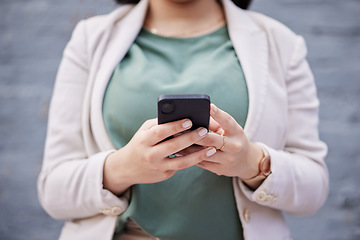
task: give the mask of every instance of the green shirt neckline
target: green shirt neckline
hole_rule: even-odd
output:
[[[183,37],[171,36],[165,36],[158,34],[153,33],[149,30],[148,29],[143,27],[141,30],[143,32],[144,36],[150,36],[154,38],[164,39],[169,40],[182,40],[186,41],[190,40],[194,40],[209,36],[218,34],[218,32],[222,32],[227,31],[227,24],[224,24],[224,25],[215,30],[211,32],[195,36],[187,36]]]

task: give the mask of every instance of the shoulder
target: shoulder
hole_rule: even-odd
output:
[[[111,12],[107,14],[103,15],[99,15],[92,17],[89,18],[83,21],[85,25],[93,31],[95,31],[101,29],[105,29],[112,25],[113,25],[117,22],[121,21],[122,18],[126,16],[135,5],[133,4],[127,4],[120,6]]]
[[[272,37],[281,39],[286,38],[283,40],[291,40],[296,39],[298,35],[289,28],[289,27],[275,19],[260,13],[251,11],[245,11],[249,18],[251,18],[254,23],[262,30]]]
[[[296,33],[287,26],[279,21],[260,13],[256,12],[248,11],[244,11],[247,15],[257,27],[259,31],[263,32],[266,36],[270,52],[271,55],[280,61],[285,69],[291,60],[297,53],[301,58],[305,58],[307,54],[307,49],[305,41],[303,37]]]
[[[93,39],[97,39],[103,37],[106,32],[110,32],[117,22],[120,22],[134,6],[133,4],[127,4],[119,7],[107,14],[94,16],[80,21],[75,28],[73,32],[73,37],[76,36],[84,37],[90,40]]]
[[[106,43],[111,35],[112,31],[131,10],[135,6],[128,4],[119,7],[113,11],[107,14],[94,16],[80,21],[77,24],[74,30],[73,30],[71,38],[68,44],[68,49],[79,49],[76,51],[82,51],[86,54],[88,58],[92,58],[101,43]]]

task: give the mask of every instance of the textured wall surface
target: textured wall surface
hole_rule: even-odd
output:
[[[36,181],[41,166],[42,154],[47,122],[47,112],[56,73],[64,48],[76,23],[81,19],[111,11],[115,6],[112,1],[82,0],[64,0],[60,1],[40,0],[17,1],[9,0],[0,0],[0,240],[43,240],[56,239],[63,223],[52,219],[43,211],[37,200]],[[288,25],[291,29],[305,37],[309,50],[309,60],[316,78],[321,105],[320,114],[320,135],[330,148],[327,162],[330,172],[331,188],[328,201],[315,215],[303,218],[287,216],[294,239],[319,240],[356,240],[360,239],[360,173],[360,108],[360,0],[256,0],[250,9],[264,13]]]

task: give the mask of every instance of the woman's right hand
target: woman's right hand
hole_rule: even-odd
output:
[[[200,128],[196,130],[187,132],[165,141],[161,141],[169,137],[178,134],[191,128],[192,124],[190,120],[186,119],[159,125],[158,126],[157,119],[152,119],[145,122],[139,129],[127,145],[115,152],[109,155],[105,162],[103,181],[104,188],[109,190],[118,196],[131,186],[135,184],[148,183],[154,183],[163,181],[171,177],[179,170],[184,169],[197,164],[201,161],[209,148],[205,148],[184,156],[178,156],[174,158],[169,158],[170,155],[177,153],[189,147],[203,138],[208,134],[206,128]]]

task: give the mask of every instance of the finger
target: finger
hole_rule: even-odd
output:
[[[153,118],[155,119],[150,119],[144,122],[140,128],[139,130],[147,130],[157,125],[157,118]]]
[[[223,155],[224,154],[220,151],[219,151],[213,147],[207,148],[207,151],[205,152],[205,156],[203,158],[204,161],[212,162],[216,163],[220,163]]]
[[[197,164],[201,162],[205,157],[206,159],[206,152],[209,150],[207,149],[203,149],[203,150],[184,156],[172,158],[165,161],[165,167],[170,170],[179,170],[183,169],[188,168]]]
[[[199,128],[199,129],[189,132],[183,134],[168,140],[160,143],[154,147],[160,153],[165,157],[175,153],[177,153],[193,145],[194,143],[199,141],[200,139],[205,137],[208,133],[207,129],[203,128]]]
[[[221,166],[222,168],[221,164],[215,162],[203,161],[199,163],[198,162],[197,166],[214,173],[218,175],[222,175],[220,174],[221,170]]]
[[[192,122],[188,119],[184,119],[182,120],[176,121],[157,125],[153,126],[149,129],[149,133],[148,141],[149,139],[149,144],[154,145],[169,137],[179,133],[187,130],[191,128],[192,124]]]
[[[204,147],[199,145],[191,145],[191,146],[180,151],[175,154],[175,155],[180,156],[185,156],[190,154],[193,153],[197,152],[204,149]]]
[[[232,116],[224,111],[223,111],[215,106],[214,104],[211,104],[211,109],[210,113],[214,120],[219,123],[221,127],[226,133],[227,134],[231,134],[234,130],[240,126],[238,124]]]
[[[222,132],[223,131],[219,123],[215,121],[212,117],[210,117],[209,130],[213,132],[218,133],[220,131]]]
[[[220,135],[216,133],[210,133],[204,138],[199,140],[196,144],[206,147],[210,147],[211,146],[217,148],[215,149],[220,149],[223,145],[224,144],[224,140],[223,136]]]

